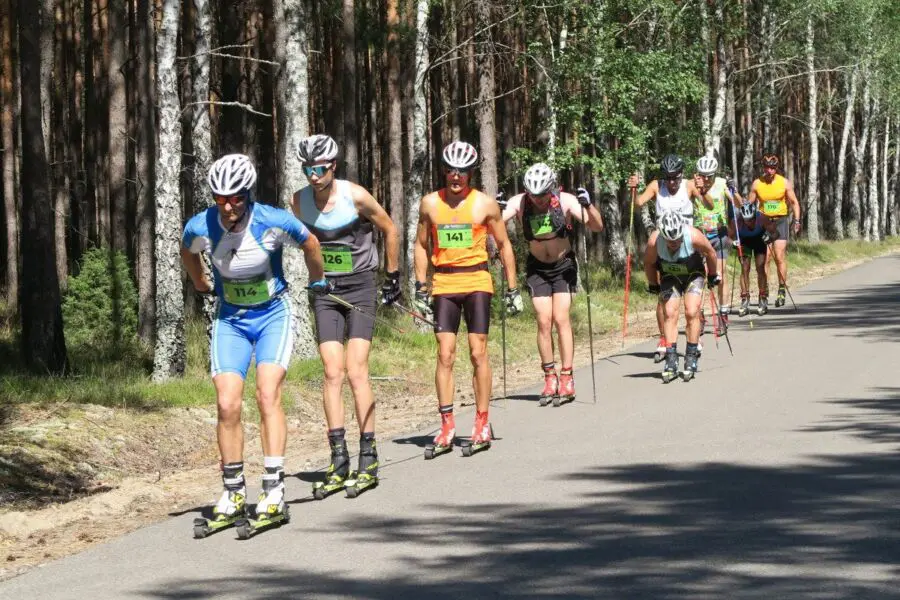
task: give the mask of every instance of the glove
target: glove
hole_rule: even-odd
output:
[[[726,186],[728,189],[733,191],[735,189],[735,185],[734,180],[732,177],[726,177]]]
[[[381,290],[382,300],[382,304],[388,306],[399,300],[402,295],[400,284],[400,270],[392,272],[387,272]]]
[[[413,303],[414,308],[425,316],[429,316],[432,314],[431,299],[425,283],[416,281],[415,286],[415,291]]]
[[[503,191],[499,191],[495,196],[496,201],[502,210],[505,210],[508,202]]]
[[[661,291],[661,286],[658,284],[648,284],[648,292],[651,294],[657,295],[662,292]]]
[[[584,187],[578,187],[577,190],[576,197],[580,205],[585,209],[590,208],[591,204],[591,198],[589,193]]]
[[[333,282],[325,278],[322,279],[311,283],[310,284],[307,289],[318,296],[324,296],[333,293],[335,287]]]
[[[761,236],[762,241],[767,245],[773,242],[778,238],[777,233],[774,234],[767,231],[764,231]]]
[[[708,286],[710,289],[714,288],[720,284],[722,280],[718,273],[714,273],[716,274],[708,275],[707,278]]]
[[[514,316],[522,312],[524,308],[523,300],[520,293],[517,288],[510,288],[506,293],[505,298],[507,314]]]

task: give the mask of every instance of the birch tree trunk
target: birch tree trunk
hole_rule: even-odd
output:
[[[209,0],[193,0],[194,8],[194,32],[195,72],[193,80],[193,101],[197,103],[193,112],[192,143],[194,156],[193,175],[193,188],[194,210],[198,212],[210,206],[212,202],[207,180],[207,172],[213,161],[210,116],[210,104],[202,104],[210,100],[210,58],[212,23]]]
[[[407,237],[406,254],[406,263],[413,266],[415,239],[419,216],[419,207],[420,199],[424,194],[424,178],[427,162],[428,141],[427,136],[426,84],[429,67],[428,45],[429,37],[428,25],[429,7],[429,0],[418,0],[416,7],[415,71],[413,103],[413,146],[411,158],[411,170],[406,195],[406,203],[408,210],[406,221],[406,233]],[[410,298],[414,290],[415,276],[413,269],[409,269],[408,276]]]
[[[184,304],[180,257],[180,241],[182,226],[182,211],[179,181],[182,142],[176,61],[176,43],[179,25],[180,0],[163,0],[162,17],[157,35],[157,60],[156,81],[159,116],[158,145],[155,188],[156,210],[156,236],[155,247],[157,287],[156,294],[157,336],[154,355],[153,380],[158,382],[183,375],[185,363]]]
[[[870,101],[870,86],[868,69],[864,69],[862,76],[863,80],[863,94],[862,98],[863,114],[861,135],[854,145],[853,151],[854,155],[854,178],[851,187],[850,203],[847,226],[847,234],[850,239],[859,239],[860,233],[861,201],[860,197],[861,187],[864,182],[864,161],[869,132],[871,112]]]
[[[845,234],[842,213],[844,203],[846,184],[847,148],[853,124],[854,107],[857,93],[859,74],[858,69],[854,68],[850,76],[850,83],[845,101],[844,119],[841,138],[840,148],[838,152],[838,160],[836,189],[837,193],[831,206],[832,214],[832,237],[837,240],[842,240]]]
[[[136,66],[137,105],[138,117],[136,147],[137,193],[136,219],[137,239],[136,264],[138,296],[138,336],[147,345],[154,343],[156,314],[155,295],[154,229],[155,217],[154,195],[155,177],[156,122],[153,78],[149,67],[154,59],[153,32],[155,28],[150,0],[138,0],[136,23],[138,57]]]
[[[878,240],[879,222],[879,208],[878,185],[879,181],[878,172],[879,161],[878,156],[878,137],[876,127],[872,125],[867,125],[871,127],[870,144],[869,179],[868,183],[867,206],[864,223],[864,240],[869,241]],[[879,97],[876,93],[872,101],[872,107],[869,120],[875,119],[878,113],[879,105]]]
[[[478,99],[476,111],[476,117],[479,129],[481,189],[490,197],[494,196],[498,189],[497,156],[494,102],[494,84],[493,45],[490,27],[492,23],[490,0],[475,0],[476,18],[476,39],[478,43],[476,54],[476,61],[478,65]]]
[[[741,183],[744,187],[744,191],[748,192],[753,180],[753,166],[755,133],[753,115],[753,88],[751,74],[747,73],[745,77],[744,88],[744,115],[743,122],[744,144],[744,152],[741,164]],[[744,42],[741,54],[741,70],[750,69],[750,58],[748,45]],[[749,23],[748,16],[748,5],[751,0],[743,0],[742,5],[742,25],[746,31]]]
[[[14,70],[12,57],[15,37],[15,22],[12,0],[0,0],[0,68],[2,72],[2,81],[0,81],[0,129],[2,129],[2,142],[3,197],[5,220],[6,248],[6,304],[12,314],[18,314],[19,276],[19,221],[15,185],[15,128],[13,116],[15,111],[16,96],[14,82],[18,75]]]
[[[308,114],[309,90],[306,4],[304,0],[285,0],[275,5],[276,35],[276,61],[281,65],[276,86],[276,102],[280,108],[278,116],[278,158],[279,170],[284,177],[280,194],[283,207],[287,206],[293,194],[308,185],[300,164],[294,155],[299,141],[309,135]],[[307,271],[299,249],[287,247],[283,255],[285,275],[290,287],[289,293],[296,308],[293,312],[294,354],[299,357],[310,358],[316,355],[316,346],[311,322],[308,295],[306,291],[309,280]]]
[[[900,229],[900,199],[898,196],[898,186],[900,186],[900,119],[897,119],[895,138],[898,142],[895,142],[894,163],[893,174],[890,180],[890,210],[893,216],[891,220],[890,235],[897,236]]]
[[[813,16],[810,14],[807,19],[806,54],[806,63],[808,74],[809,119],[808,131],[810,146],[807,197],[808,206],[806,227],[808,238],[811,243],[819,243],[820,239],[819,234],[818,209],[819,188],[818,183],[819,157],[817,107],[817,92],[815,72],[815,58]]]
[[[879,226],[877,229],[879,240],[883,240],[888,229],[888,224],[890,200],[888,181],[889,167],[889,158],[890,130],[891,122],[889,113],[885,118],[882,152],[881,187],[881,200]]]
[[[36,374],[64,374],[67,368],[67,360],[62,318],[59,285],[56,274],[56,263],[48,168],[42,128],[42,104],[31,99],[41,98],[41,71],[42,61],[40,4],[21,0],[18,4],[19,43],[19,67],[22,90],[20,110],[22,143],[22,229],[21,248],[24,276],[22,282],[20,303],[22,310],[21,352],[29,369]],[[52,12],[43,16],[50,21]]]
[[[126,158],[128,137],[127,114],[126,79],[124,69],[126,59],[126,2],[111,0],[108,4],[109,22],[108,34],[109,42],[109,58],[108,72],[109,100],[108,133],[109,152],[108,156],[109,164],[108,185],[110,220],[109,238],[113,249],[125,252],[128,232],[126,224],[126,183],[127,175]]]
[[[388,73],[387,77],[388,105],[387,125],[388,141],[388,204],[391,217],[398,232],[405,232],[403,158],[402,119],[402,104],[400,90],[400,61],[401,45],[399,28],[400,24],[397,5],[399,0],[388,0],[387,9],[388,43],[387,55]],[[400,266],[401,270],[407,268],[412,271],[412,262]]]
[[[342,142],[346,175],[349,180],[355,182],[359,182],[359,163],[358,140],[359,132],[356,100],[358,96],[357,88],[355,6],[354,0],[343,0],[343,42],[342,65],[343,115],[344,135]]]

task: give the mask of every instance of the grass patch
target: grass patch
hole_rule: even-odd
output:
[[[72,374],[66,378],[29,375],[22,367],[18,344],[17,324],[6,308],[0,304],[0,395],[7,404],[24,403],[85,403],[150,410],[178,406],[208,406],[214,403],[215,392],[208,371],[209,348],[205,324],[196,320],[187,326],[187,370],[183,379],[160,384],[151,383],[152,351],[136,343],[122,344],[106,353],[70,347]],[[370,362],[370,374],[376,377],[400,377],[402,381],[384,382],[384,394],[409,393],[431,389],[437,346],[432,332],[419,332],[409,317],[395,311],[381,309],[378,316],[407,332],[402,335],[382,323],[377,324]],[[843,241],[814,245],[804,242],[792,243],[787,251],[791,272],[796,273],[827,265],[875,256],[900,247],[900,237],[881,242]],[[621,328],[624,282],[602,265],[581,274],[588,278],[594,336]],[[294,360],[290,366],[284,398],[286,407],[290,409],[301,397],[320,397],[323,369],[318,357],[306,360]],[[524,314],[506,320],[507,362],[524,360],[535,355],[535,318],[527,297]],[[630,312],[635,313],[653,308],[657,299],[646,292],[646,279],[640,267],[632,270]],[[489,347],[492,363],[499,369],[502,359],[501,336],[501,297],[494,298]],[[587,294],[582,291],[574,298],[571,314],[576,338],[584,341],[588,328]],[[459,337],[457,381],[462,382],[471,369],[467,356],[467,345],[464,326]],[[244,395],[253,411],[255,373],[251,370]]]

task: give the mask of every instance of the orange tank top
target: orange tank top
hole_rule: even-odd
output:
[[[456,207],[452,207],[445,201],[446,191],[440,189],[437,211],[432,224],[432,263],[435,268],[432,285],[432,295],[467,293],[480,291],[493,293],[493,284],[490,272],[487,269],[488,257],[486,248],[487,236],[487,228],[483,225],[473,223],[473,212],[477,191],[473,189]]]
[[[761,178],[756,181],[756,190],[759,201],[760,212],[769,217],[779,217],[787,215],[788,209],[786,198],[786,181],[783,176],[776,174],[771,183],[767,183]]]

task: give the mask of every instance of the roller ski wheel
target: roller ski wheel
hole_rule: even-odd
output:
[[[361,494],[368,490],[378,486],[379,480],[377,476],[373,476],[365,473],[361,474],[353,472],[347,480],[345,488],[346,497],[351,499],[356,498]]]
[[[235,525],[238,539],[246,540],[266,530],[279,527],[290,522],[290,515],[289,506],[285,505],[282,511],[274,515],[263,515],[256,519],[245,518],[238,521]]]
[[[768,312],[768,301],[766,297],[761,297],[758,302],[757,311],[758,316],[765,316]]]
[[[429,444],[425,447],[424,456],[425,460],[430,460],[442,455],[448,453],[452,451],[453,447],[452,443],[448,445],[443,445]]]
[[[664,384],[669,383],[678,377],[677,357],[677,353],[674,347],[667,351],[665,357],[666,363],[662,372],[662,379]]]
[[[684,368],[681,374],[683,381],[688,382],[692,380],[698,370],[698,360],[699,354],[688,352],[685,357]]]
[[[333,494],[343,490],[345,487],[347,479],[337,476],[331,476],[324,482],[318,481],[313,484],[313,496],[315,500],[323,500]]]
[[[741,298],[741,304],[738,313],[738,317],[744,317],[748,315],[750,311],[750,300],[749,295]]]
[[[232,491],[225,489],[212,511],[212,518],[195,518],[193,524],[193,530],[194,538],[201,539],[234,525],[240,520],[246,517],[246,493],[241,491]]]
[[[470,457],[479,452],[487,450],[491,447],[492,442],[490,440],[482,442],[474,443],[468,441],[463,441],[461,446],[462,456],[465,457]]]
[[[575,389],[574,380],[571,373],[560,374],[560,383],[558,393],[553,399],[553,407],[559,407],[565,403],[571,402],[575,400]]]
[[[544,376],[545,380],[544,388],[539,397],[539,406],[544,407],[552,402],[554,406],[558,406],[558,402],[559,380],[555,372],[546,372]]]
[[[462,457],[470,457],[479,452],[488,450],[491,446],[494,435],[492,427],[489,423],[480,425],[476,422],[471,439],[462,441],[461,444]],[[484,434],[487,428],[487,435]]]
[[[661,337],[658,343],[654,356],[654,365],[665,360],[666,348],[666,343],[665,338]]]
[[[217,519],[195,518],[193,524],[193,535],[195,539],[202,539],[220,531],[234,526],[237,522],[245,517],[245,513],[242,512],[231,517],[222,516],[221,518]]]
[[[786,289],[783,287],[779,287],[778,291],[774,305],[777,308],[784,306],[786,302]]]
[[[437,457],[452,451],[455,438],[455,428],[449,420],[442,424],[441,432],[436,436],[431,444],[426,445],[423,457],[427,460],[431,460]]]

